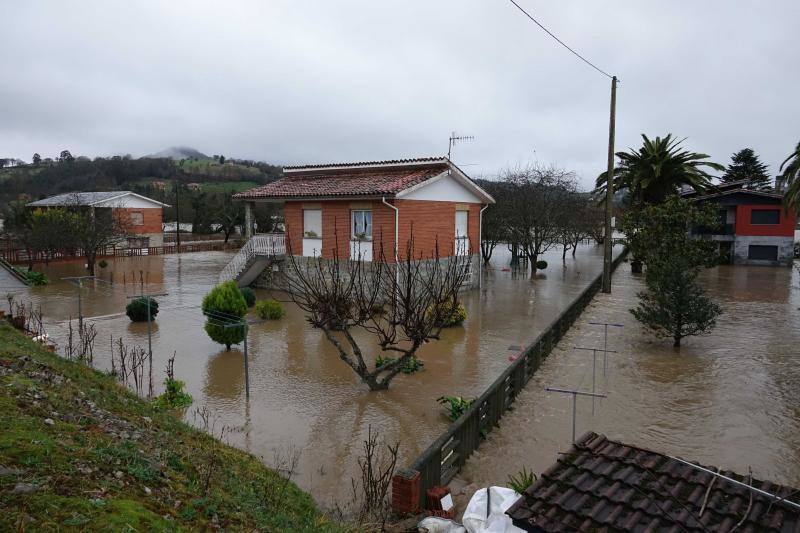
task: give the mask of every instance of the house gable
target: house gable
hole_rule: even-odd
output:
[[[442,201],[472,203],[484,203],[486,200],[481,199],[474,191],[468,188],[454,178],[450,172],[446,172],[429,180],[422,183],[415,187],[402,192],[397,195],[397,199],[411,200]]]
[[[166,204],[132,193],[128,193],[115,198],[113,198],[92,204],[95,207],[102,208],[109,207],[116,208],[139,209],[150,209],[163,207]]]

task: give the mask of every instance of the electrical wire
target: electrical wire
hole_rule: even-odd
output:
[[[556,41],[577,57],[600,73],[613,80],[614,76],[601,69],[580,54],[560,39],[537,20],[524,9],[514,0],[508,0],[526,16]]]

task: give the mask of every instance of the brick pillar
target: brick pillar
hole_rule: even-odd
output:
[[[391,500],[393,512],[400,516],[412,514],[417,514],[419,511],[419,504],[421,480],[421,476],[418,471],[410,469],[401,469],[397,471],[392,480],[392,496]]]

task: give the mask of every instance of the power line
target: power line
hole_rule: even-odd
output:
[[[524,9],[514,0],[508,0],[525,15],[550,36],[565,48],[577,57],[600,73],[613,80],[613,76],[598,67],[580,54],[560,39],[537,20]]]

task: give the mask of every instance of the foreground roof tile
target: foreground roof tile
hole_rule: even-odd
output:
[[[627,531],[640,532],[663,531],[729,531],[736,526],[736,531],[775,531],[800,533],[800,509],[780,499],[796,500],[800,490],[787,487],[726,471],[720,474],[775,495],[778,499],[756,492],[657,452],[624,444],[590,432],[585,435],[531,486],[507,512],[516,526],[528,531]],[[714,471],[714,467],[701,467]]]

